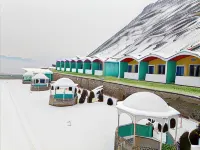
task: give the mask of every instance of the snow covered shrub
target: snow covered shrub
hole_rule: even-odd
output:
[[[83,90],[81,96],[79,100],[79,103],[82,103],[80,104],[84,103],[86,98],[88,94],[87,90]]]
[[[189,132],[187,132],[183,133],[183,134],[180,138],[180,150],[190,150],[191,149],[191,145],[188,137],[189,136]]]
[[[89,96],[87,100],[88,103],[92,103],[92,99],[96,96],[95,95],[93,91],[91,91]]]
[[[107,105],[111,105],[109,106],[113,105],[113,100],[110,98],[108,98],[107,103]]]

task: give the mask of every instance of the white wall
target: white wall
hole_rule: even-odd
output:
[[[57,70],[60,70],[60,67],[57,67]]]
[[[101,75],[103,75],[103,71],[101,70],[95,70],[95,75],[103,76]]]
[[[133,79],[138,80],[139,76],[138,77],[138,73],[134,73],[124,72],[124,78],[129,79]]]
[[[200,150],[200,145],[191,145],[191,150]]]
[[[145,80],[148,81],[157,82],[162,83],[166,83],[166,75],[156,74],[146,74],[146,76]]]
[[[76,72],[76,68],[72,68],[72,72]]]
[[[70,68],[66,68],[66,71],[70,71]]]
[[[92,70],[90,70],[86,69],[85,72],[87,74],[92,74]]]
[[[175,83],[175,84],[182,85],[186,85],[191,86],[200,87],[200,77],[196,77],[184,76],[176,76]]]
[[[78,69],[78,73],[83,73],[83,69]]]
[[[64,68],[61,68],[61,71],[64,71]]]

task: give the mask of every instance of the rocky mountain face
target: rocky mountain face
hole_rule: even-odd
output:
[[[134,56],[141,56],[146,55],[150,53],[159,53],[167,56],[169,54],[177,52],[182,49],[186,49],[196,44],[200,43],[200,0],[159,0],[155,3],[151,4],[144,8],[141,14],[139,15],[126,26],[105,42],[90,54],[88,56],[97,56],[103,58],[107,58],[111,57],[116,58],[120,58],[127,55]],[[194,51],[200,51],[198,48]]]

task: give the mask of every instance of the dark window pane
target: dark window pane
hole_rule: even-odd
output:
[[[128,65],[128,72],[132,72],[132,65]]]
[[[193,76],[194,76],[194,65],[190,65],[190,74],[188,75]]]
[[[138,65],[135,65],[135,73],[138,73]]]
[[[149,72],[147,73],[151,74],[154,74],[154,66],[149,66]]]
[[[45,79],[40,79],[40,83],[45,83]]]
[[[72,87],[69,87],[69,91],[72,91]]]

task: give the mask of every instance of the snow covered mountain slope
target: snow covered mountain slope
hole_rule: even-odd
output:
[[[181,49],[185,49],[196,43],[200,43],[200,0],[158,0],[157,2],[149,5],[145,8],[140,15],[133,20],[126,26],[91,53],[90,52],[89,56],[96,56],[102,58],[110,58],[108,57],[116,58],[120,58],[128,55],[132,56],[141,57],[150,53],[155,53],[160,54],[166,57],[181,50]],[[200,51],[200,49],[195,49],[195,51]]]

